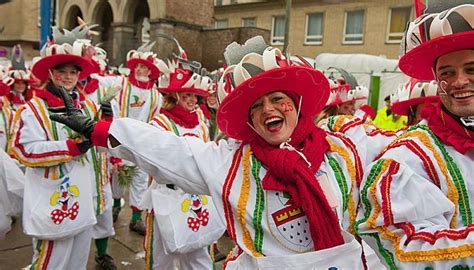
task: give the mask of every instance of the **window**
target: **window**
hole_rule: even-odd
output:
[[[345,23],[344,28],[345,30],[343,40],[343,44],[363,44],[364,18],[364,10],[358,10],[356,11],[350,11],[346,12],[345,17]]]
[[[250,17],[252,18],[243,18],[242,21],[242,26],[247,27],[256,27],[256,18],[254,17]]]
[[[399,7],[397,8],[391,8],[389,11],[389,21],[386,42],[389,43],[400,43],[402,39],[404,34],[405,28],[410,19],[411,15],[411,7]]]
[[[308,14],[306,18],[306,31],[305,44],[322,44],[322,40],[323,18],[323,13],[314,13],[312,14]]]
[[[274,45],[281,45],[284,43],[285,25],[285,16],[274,16],[273,18],[273,22],[271,40],[271,44]]]
[[[228,20],[226,19],[220,19],[215,21],[215,27],[216,29],[227,28],[228,26]]]
[[[222,6],[223,4],[223,0],[215,0],[214,4],[215,2],[215,6]]]

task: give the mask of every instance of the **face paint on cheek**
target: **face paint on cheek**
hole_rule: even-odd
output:
[[[438,89],[439,91],[438,92],[440,97],[446,96],[448,95],[447,91],[448,85],[447,81],[443,80],[441,80],[438,85],[439,88]]]
[[[54,75],[54,80],[56,81],[60,81],[62,76],[60,76],[62,75],[57,73],[55,74]]]
[[[279,104],[282,109],[284,113],[293,111],[294,109],[293,104],[292,106],[291,102],[287,101],[288,102],[282,102]]]

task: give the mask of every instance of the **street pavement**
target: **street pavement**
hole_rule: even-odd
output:
[[[130,219],[131,213],[130,207],[125,206],[122,210],[118,219],[114,226],[116,234],[112,239],[109,239],[108,248],[108,253],[113,257],[118,269],[144,269],[144,264],[143,237],[133,232],[129,231],[128,224]],[[22,269],[30,265],[33,252],[31,238],[23,234],[21,226],[21,218],[12,226],[12,231],[9,232],[4,240],[0,240],[0,270],[7,270]],[[100,269],[96,264],[94,260],[95,250],[94,242],[92,240],[87,269]]]
[[[118,220],[114,225],[115,231],[115,235],[109,241],[108,251],[109,255],[113,257],[118,269],[145,269],[145,254],[143,250],[143,237],[134,232],[131,232],[128,228],[128,224],[130,220],[132,212],[129,206],[125,205],[120,213]],[[0,241],[0,270],[5,270],[26,269],[31,264],[31,260],[33,253],[31,238],[23,233],[21,225],[21,217],[12,226],[12,230],[7,234],[6,238]],[[92,241],[89,255],[89,259],[87,263],[87,269],[92,269],[99,270],[99,268],[94,261],[95,249],[94,241]],[[222,238],[219,242],[219,247],[225,254],[229,251],[233,244],[230,240]],[[214,263],[214,269],[222,269],[222,262]]]
[[[131,216],[131,210],[129,206],[125,205],[120,213],[118,220],[114,225],[116,234],[108,242],[108,254],[113,257],[118,269],[144,269],[145,264],[144,260],[143,237],[129,230],[128,226]],[[31,262],[33,251],[31,238],[25,235],[22,230],[21,219],[18,219],[4,240],[0,240],[0,270],[6,270],[27,269]],[[92,240],[87,269],[99,270],[100,269],[96,264],[94,260],[95,252],[96,248]],[[231,247],[232,243],[225,239],[222,250],[227,254]],[[222,269],[221,262],[214,264],[214,269]]]

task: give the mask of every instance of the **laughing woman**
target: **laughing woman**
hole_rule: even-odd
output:
[[[361,246],[350,233],[358,201],[357,186],[367,159],[371,158],[363,135],[359,136],[360,141],[354,141],[340,135],[327,133],[313,124],[312,119],[323,107],[329,95],[329,83],[322,73],[285,57],[278,49],[266,46],[260,36],[247,41],[244,47],[234,44],[225,51],[229,66],[222,80],[232,78],[232,87],[221,87],[219,96],[223,98],[217,113],[218,125],[222,132],[235,140],[206,143],[194,137],[182,137],[130,119],[118,119],[111,123],[92,121],[70,105],[66,114],[55,114],[52,118],[91,138],[94,144],[108,147],[112,154],[134,162],[157,180],[166,179],[189,193],[212,195],[219,213],[226,225],[229,235],[238,244],[225,263],[228,269],[364,269]],[[371,250],[364,250],[367,257],[367,263],[375,269],[383,269]],[[70,104],[68,95],[64,95],[65,102]]]

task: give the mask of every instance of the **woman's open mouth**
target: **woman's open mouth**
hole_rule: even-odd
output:
[[[264,122],[264,124],[268,131],[273,132],[271,133],[277,132],[282,128],[283,124],[283,118],[279,117],[268,117]]]

